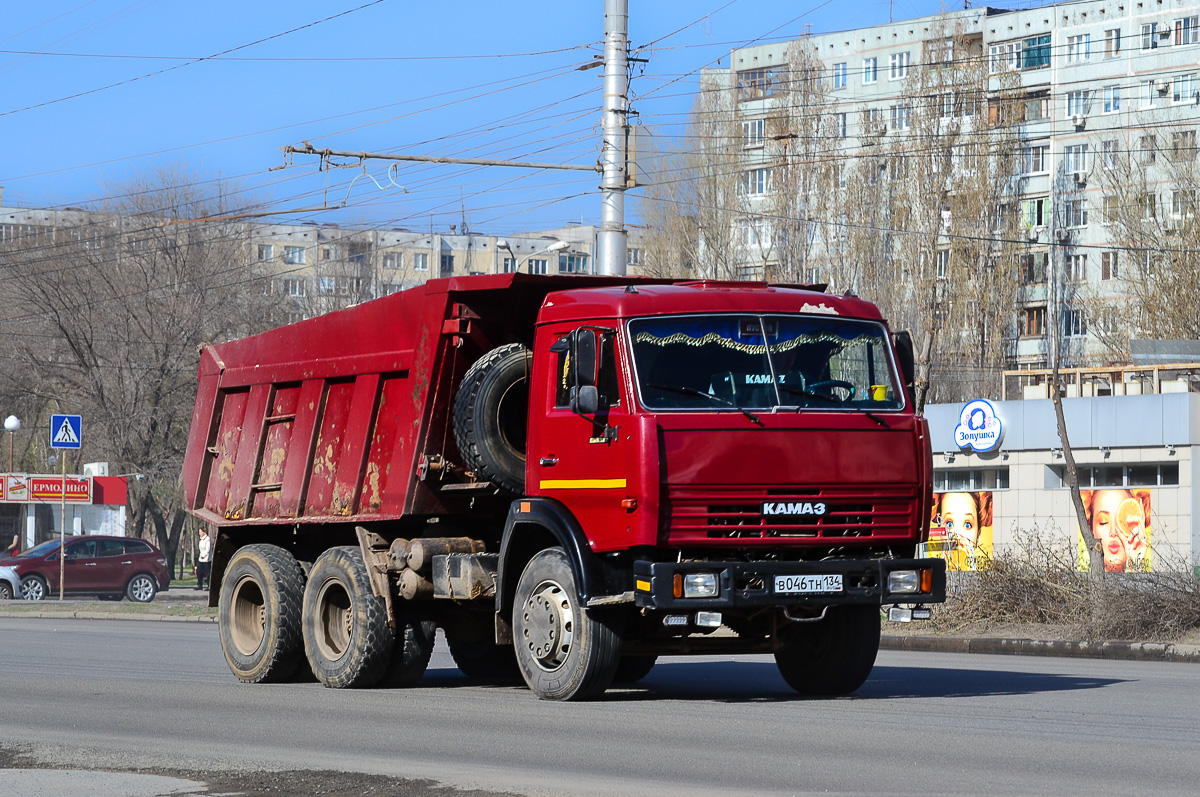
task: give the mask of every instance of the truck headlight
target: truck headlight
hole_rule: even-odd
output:
[[[888,592],[895,594],[914,594],[921,592],[921,578],[920,571],[914,570],[899,570],[888,573]]]
[[[683,575],[683,598],[712,598],[719,596],[719,587],[716,574],[708,573],[693,573]]]

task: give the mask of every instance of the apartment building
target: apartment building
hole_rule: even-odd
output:
[[[1178,179],[1181,163],[1195,161],[1200,107],[1200,3],[1186,0],[1080,0],[1020,9],[978,7],[894,23],[806,37],[820,61],[820,78],[835,123],[830,131],[842,156],[867,157],[880,152],[902,153],[909,144],[909,121],[915,103],[944,101],[943,117],[968,117],[964,125],[1003,125],[1020,149],[1003,212],[1019,214],[1019,267],[1024,285],[1007,331],[1009,366],[1042,367],[1049,361],[1051,329],[1058,329],[1063,362],[1079,365],[1101,364],[1121,359],[1101,339],[1120,324],[1129,285],[1121,280],[1133,266],[1154,261],[1153,245],[1138,250],[1114,242],[1118,194],[1131,177],[1146,184],[1137,200],[1167,237],[1194,214],[1196,190]],[[753,196],[771,191],[771,159],[760,146],[766,121],[778,110],[778,84],[787,73],[788,41],[732,50],[729,69],[709,72],[727,76],[745,135],[745,193]],[[914,89],[919,68],[969,58],[982,59],[987,71],[987,97],[920,97]],[[921,202],[922,197],[881,197],[884,202]]]

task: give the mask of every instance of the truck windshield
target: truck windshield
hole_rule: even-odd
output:
[[[884,327],[878,323],[830,317],[771,315],[713,315],[645,318],[628,322],[640,396],[645,408],[671,410],[708,410],[793,408],[798,409],[876,411],[903,408],[903,393],[896,383]]]

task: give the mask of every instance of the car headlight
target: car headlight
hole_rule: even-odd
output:
[[[712,598],[719,596],[719,587],[716,573],[693,573],[683,575],[683,598]]]
[[[921,581],[920,570],[898,570],[888,573],[888,592],[895,594],[914,594],[921,591]]]

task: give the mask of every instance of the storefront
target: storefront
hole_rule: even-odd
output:
[[[1107,570],[1131,572],[1184,562],[1200,566],[1200,540],[1193,519],[1200,516],[1200,495],[1192,490],[1200,474],[1200,464],[1193,455],[1200,440],[1200,393],[1166,393],[1072,398],[1063,399],[1067,430],[1076,462],[1091,535],[1102,540]],[[1075,512],[1063,482],[1065,465],[1052,402],[1048,398],[1017,401],[987,402],[997,422],[993,428],[987,411],[964,404],[926,406],[926,415],[930,423],[935,475],[935,502],[928,553],[946,556],[952,569],[977,569],[994,553],[1022,544],[1031,531],[1044,541],[1080,543]]]
[[[121,536],[125,534],[127,491],[126,477],[117,476],[66,476],[65,493],[62,475],[16,474],[0,474],[0,537],[6,551],[16,534],[22,551],[58,535],[64,514],[67,535],[94,534]]]

